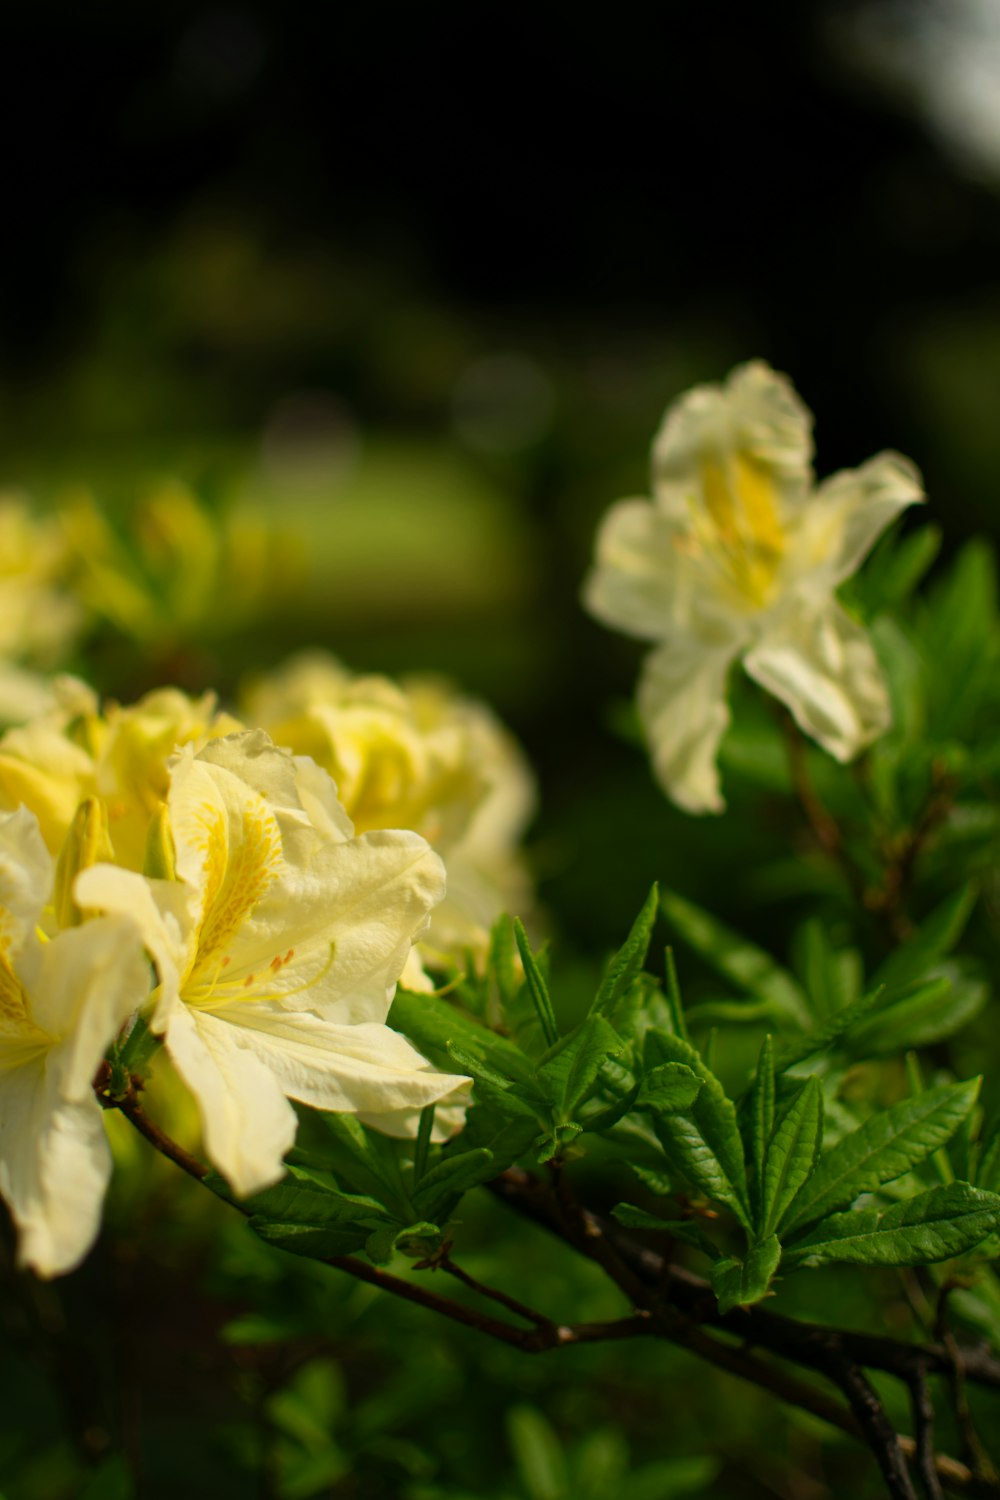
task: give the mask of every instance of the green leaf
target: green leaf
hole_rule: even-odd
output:
[[[765,1296],[781,1259],[781,1246],[776,1236],[771,1235],[754,1246],[748,1253],[745,1260],[725,1259],[717,1261],[712,1270],[711,1282],[719,1304],[719,1311],[724,1314],[735,1306],[755,1303]]]
[[[958,1182],[930,1189],[885,1210],[867,1209],[836,1214],[814,1226],[808,1239],[801,1242],[785,1255],[787,1265],[839,1262],[887,1266],[912,1266],[932,1263],[964,1254],[1000,1229],[1000,1196]]]
[[[397,990],[389,1015],[387,1024],[406,1035],[423,1054],[440,1065],[448,1066],[450,1044],[455,1044],[482,1057],[504,1058],[512,1067],[525,1060],[515,1044],[467,1016],[445,1000],[433,995]]]
[[[559,1032],[547,984],[531,948],[523,925],[519,919],[514,919],[514,933],[524,968],[528,988],[547,1043],[550,1047],[558,1040]]]
[[[691,1107],[702,1087],[702,1080],[691,1067],[680,1063],[667,1063],[653,1068],[646,1072],[641,1083],[635,1107],[657,1113],[672,1113]]]
[[[922,922],[917,932],[891,954],[873,975],[872,983],[885,989],[885,1004],[893,1004],[898,993],[926,979],[928,970],[951,951],[964,930],[976,900],[976,890],[971,886],[965,886],[956,891]]]
[[[705,911],[672,892],[665,892],[661,903],[667,917],[684,940],[715,970],[753,995],[769,1002],[774,1016],[797,1027],[807,1027],[810,1018],[807,1001],[796,981],[765,952],[747,941]]]
[[[818,1220],[852,1203],[857,1197],[899,1177],[944,1145],[972,1108],[977,1097],[980,1079],[951,1085],[941,1085],[915,1097],[904,1099],[889,1109],[875,1114],[856,1130],[843,1137],[821,1161],[792,1202],[786,1222],[786,1241]]]
[[[997,1125],[988,1138],[979,1157],[976,1168],[976,1185],[984,1190],[1000,1192],[1000,1125]]]
[[[526,1067],[528,1079],[523,1081],[498,1070],[476,1054],[454,1043],[448,1045],[448,1060],[466,1072],[473,1078],[475,1091],[481,1102],[488,1102],[506,1114],[536,1117],[540,1110],[544,1110],[546,1103],[543,1093],[537,1088],[530,1065],[519,1053],[518,1072]]]
[[[654,883],[625,943],[611,961],[599,987],[591,1008],[591,1014],[612,1016],[619,999],[643,969],[658,911],[658,885]]]
[[[842,1038],[851,1039],[855,1028],[876,1004],[881,994],[878,988],[861,996],[832,1017],[826,1024],[808,1033],[799,1041],[790,1046],[782,1046],[777,1063],[777,1071],[782,1073],[820,1052],[825,1052]]]
[[[684,1041],[690,1041],[676,968],[676,964],[672,947],[668,946],[665,951],[666,1000],[673,1032]]]
[[[569,1121],[592,1091],[604,1062],[623,1054],[625,1045],[603,1015],[591,1014],[568,1036],[538,1069],[538,1078],[561,1123]]]
[[[648,1032],[645,1041],[645,1059],[648,1070],[665,1063],[681,1063],[690,1068],[703,1084],[688,1111],[654,1115],[655,1129],[668,1163],[710,1198],[728,1205],[746,1228],[750,1229],[746,1173],[735,1108],[716,1077],[709,1070],[693,1047],[670,1033],[657,1030]]]
[[[823,1111],[822,1086],[817,1078],[810,1078],[799,1091],[775,1127],[766,1152],[761,1199],[760,1232],[764,1238],[779,1230],[786,1212],[812,1171],[822,1141]]]
[[[897,1054],[901,1049],[924,1046],[955,1033],[980,1011],[988,998],[988,987],[978,979],[964,976],[954,963],[940,966],[947,970],[892,999],[886,995],[872,1008],[867,1017],[853,1028],[848,1039],[850,1053],[855,1056],[880,1056]]]
[[[498,1174],[492,1151],[486,1148],[477,1148],[444,1157],[424,1175],[413,1195],[413,1205],[417,1213],[439,1222],[450,1216],[456,1203],[468,1189],[490,1180]]]
[[[518,1405],[509,1410],[507,1420],[508,1434],[519,1477],[530,1500],[570,1500],[569,1478],[562,1449],[555,1432],[542,1413],[532,1406]]]
[[[775,1112],[775,1093],[774,1050],[771,1036],[767,1034],[761,1047],[750,1097],[750,1113],[751,1117],[750,1136],[751,1153],[754,1169],[755,1192],[759,1210],[763,1191],[765,1159],[774,1124]]]
[[[814,1015],[823,1023],[856,998],[856,992],[851,987],[855,977],[857,956],[852,950],[838,950],[833,947],[826,924],[818,918],[812,918],[802,924],[795,934],[794,945],[797,960],[796,967],[802,979],[806,996]]]
[[[556,1126],[550,1130],[544,1132],[533,1142],[536,1152],[536,1158],[539,1164],[544,1164],[561,1155],[577,1138],[582,1132],[583,1127],[575,1122],[568,1122]]]
[[[612,1208],[612,1215],[623,1227],[635,1229],[648,1229],[658,1231],[696,1247],[714,1261],[719,1258],[720,1252],[718,1248],[698,1226],[695,1220],[665,1220],[634,1205],[622,1202]]]

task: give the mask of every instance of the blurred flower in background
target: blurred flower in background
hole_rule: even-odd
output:
[[[461,966],[467,953],[479,964],[487,953],[491,925],[506,910],[530,917],[534,898],[520,843],[535,805],[534,781],[521,747],[484,704],[461,696],[445,680],[414,676],[396,683],[383,676],[353,674],[328,654],[312,653],[297,656],[268,676],[249,681],[242,703],[244,718],[267,729],[276,742],[315,759],[332,777],[357,832],[400,827],[421,833],[442,856],[447,870],[447,893],[418,949],[428,967]],[[412,970],[406,977],[411,985],[420,980]]]

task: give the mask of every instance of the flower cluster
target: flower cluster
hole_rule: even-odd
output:
[[[442,862],[418,833],[382,828],[357,835],[329,776],[313,761],[277,747],[263,731],[245,731],[217,711],[211,695],[195,701],[172,689],[103,716],[82,686],[67,685],[55,710],[0,740],[0,828],[0,1188],[20,1229],[20,1258],[44,1275],[68,1270],[85,1254],[96,1232],[110,1161],[92,1081],[109,1046],[139,1025],[161,1040],[198,1106],[207,1156],[239,1195],[253,1193],[277,1180],[297,1126],[290,1100],[352,1114],[391,1134],[412,1134],[422,1108],[443,1101],[436,1127],[440,1137],[460,1121],[465,1080],[437,1071],[385,1022],[395,984],[446,887]]]
[[[445,862],[449,887],[417,952],[430,967],[485,959],[491,926],[504,911],[530,912],[532,889],[518,844],[535,805],[535,784],[520,746],[483,704],[458,696],[440,679],[418,676],[396,683],[383,676],[352,674],[330,655],[310,652],[248,686],[244,705],[246,720],[266,728],[276,742],[315,759],[335,779],[340,797],[359,833],[400,825],[426,837]],[[422,984],[415,963],[405,976],[411,988]]]
[[[657,645],[643,666],[637,699],[658,779],[669,796],[690,813],[722,811],[716,755],[729,719],[725,690],[731,665],[739,658],[748,674],[785,704],[803,729],[839,760],[847,761],[890,726],[888,695],[877,659],[863,629],[838,602],[834,591],[855,571],[879,535],[901,510],[923,498],[918,472],[908,460],[887,452],[815,486],[812,465],[812,417],[787,380],[759,361],[734,369],[724,386],[706,385],[686,393],[667,412],[653,446],[653,500],[623,500],[609,510],[598,536],[596,566],[587,581],[584,602],[600,621]]]

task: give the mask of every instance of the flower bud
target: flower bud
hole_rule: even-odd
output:
[[[72,820],[57,860],[54,887],[54,906],[59,927],[63,929],[79,925],[83,919],[82,913],[73,896],[76,877],[80,871],[99,863],[113,861],[114,853],[109,831],[107,806],[101,798],[90,797],[80,803]]]
[[[143,873],[148,879],[176,880],[175,849],[173,837],[169,823],[167,803],[161,802],[150,823],[147,834],[143,867]]]

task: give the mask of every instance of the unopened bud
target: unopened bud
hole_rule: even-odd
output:
[[[167,803],[161,802],[153,817],[148,830],[145,849],[143,872],[147,878],[172,880],[176,879],[175,849],[173,837],[169,823]]]
[[[91,797],[79,803],[57,859],[54,887],[54,905],[58,923],[61,929],[79,925],[84,918],[73,896],[76,877],[82,871],[100,862],[113,861],[114,853],[109,831],[107,807],[101,798]]]

